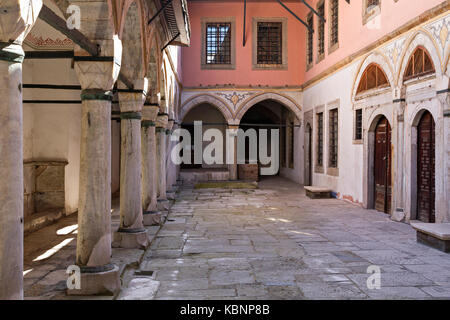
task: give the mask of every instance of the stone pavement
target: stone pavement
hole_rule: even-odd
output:
[[[66,283],[68,275],[66,272],[67,268],[75,263],[77,235],[77,215],[73,214],[62,219],[55,223],[25,236],[24,239],[24,299],[43,299],[47,300],[56,299],[112,299],[116,298],[112,296],[102,296],[82,297],[66,296],[66,291],[67,287]],[[134,270],[138,267],[146,251],[138,249],[130,249],[112,248],[112,262],[120,267],[121,279],[127,279],[129,273],[134,274]],[[112,204],[112,222],[111,233],[118,229],[120,220],[119,199],[115,198]],[[158,225],[153,227],[146,227],[150,239],[154,239],[160,228]]]
[[[195,189],[187,187],[181,189],[166,223],[156,236],[150,249],[146,253],[140,266],[141,276],[130,276],[119,299],[367,299],[417,299],[450,298],[450,255],[416,243],[414,230],[407,224],[394,222],[385,214],[361,208],[346,202],[334,199],[313,200],[306,198],[303,188],[282,178],[272,178],[260,182],[260,188],[256,190]],[[367,268],[372,265],[381,267],[381,289],[368,289],[367,284],[368,277]]]

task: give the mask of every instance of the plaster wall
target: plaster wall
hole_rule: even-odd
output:
[[[81,104],[48,104],[26,103],[24,107],[24,160],[65,160],[69,162],[65,169],[65,190],[66,212],[71,213],[76,211],[78,207],[80,151],[81,117]],[[78,85],[78,81],[69,59],[58,59],[56,60],[25,60],[23,70],[23,83],[40,84]],[[23,100],[80,100],[79,90],[30,89],[24,88]]]

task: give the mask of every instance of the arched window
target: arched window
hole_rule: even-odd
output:
[[[422,47],[418,47],[411,56],[404,76],[404,80],[408,80],[413,78],[430,74],[434,73],[435,69],[432,61],[427,51]]]
[[[361,78],[360,83],[358,87],[357,94],[368,90],[377,88],[388,87],[389,83],[385,74],[379,66],[375,64],[372,64],[367,67]]]

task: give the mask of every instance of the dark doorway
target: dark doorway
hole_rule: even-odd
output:
[[[417,216],[420,221],[428,223],[435,223],[435,124],[432,116],[427,110],[422,116],[418,125],[417,166]]]
[[[374,173],[375,181],[375,209],[380,212],[391,213],[391,208],[392,187],[391,178],[391,128],[388,120],[383,116],[378,122],[375,131]]]

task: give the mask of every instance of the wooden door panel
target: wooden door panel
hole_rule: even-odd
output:
[[[417,164],[417,204],[418,218],[420,221],[434,223],[435,221],[435,131],[433,118],[429,112],[425,112],[421,119],[418,126],[418,141]]]
[[[391,129],[387,119],[383,117],[377,125],[375,132],[374,172],[375,182],[375,209],[382,212],[390,213],[391,209],[391,199],[392,195],[391,178]]]

